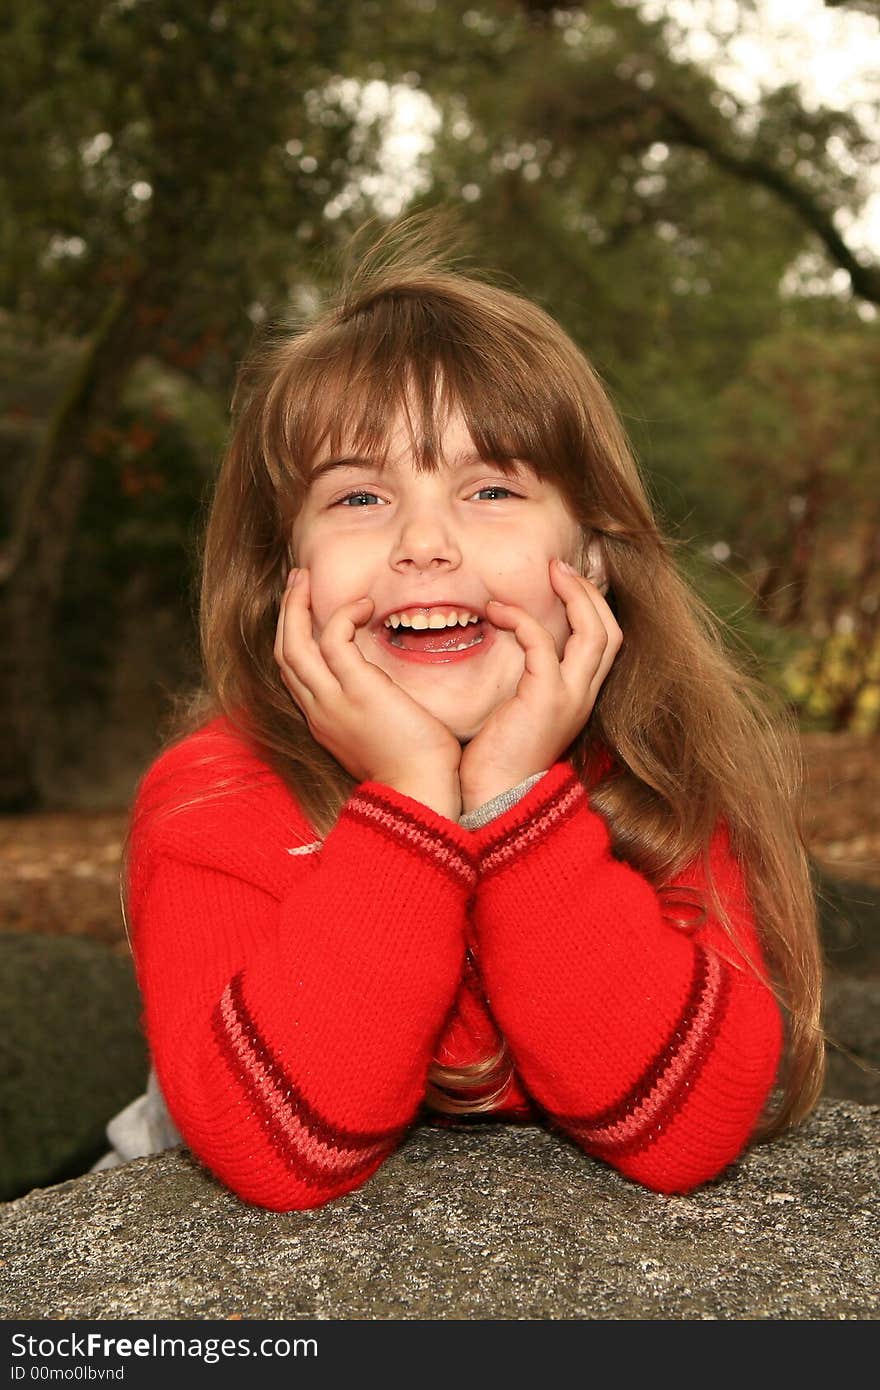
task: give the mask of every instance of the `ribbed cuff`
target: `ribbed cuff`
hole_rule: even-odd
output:
[[[488,823],[518,803],[535,783],[546,775],[546,770],[532,775],[512,788],[498,795],[482,805],[462,815],[459,819],[459,823],[464,829],[475,830]]]

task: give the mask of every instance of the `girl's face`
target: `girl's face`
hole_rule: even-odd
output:
[[[479,457],[460,411],[451,413],[441,439],[441,468],[435,473],[418,473],[414,466],[408,434],[401,421],[393,431],[386,468],[348,464],[320,471],[330,458],[322,454],[313,466],[311,487],[295,523],[292,540],[295,563],[309,570],[313,634],[317,639],[338,607],[367,595],[375,602],[369,623],[356,628],[354,640],[365,659],[379,667],[464,743],[475,736],[492,712],[514,695],[524,668],[524,654],[513,632],[486,623],[487,639],[464,659],[426,662],[399,657],[385,640],[384,618],[391,612],[411,606],[472,608],[484,616],[489,598],[521,606],[552,634],[560,661],[570,632],[564,605],[550,584],[549,565],[552,557],[575,561],[580,529],[555,486],[541,481],[526,463],[514,479]],[[474,630],[458,627],[456,641],[468,641]]]

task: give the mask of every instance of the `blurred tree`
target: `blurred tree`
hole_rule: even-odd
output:
[[[859,301],[880,298],[877,268],[850,251],[834,226],[837,212],[863,207],[878,149],[849,112],[806,105],[792,85],[770,93],[758,104],[737,100],[697,64],[672,55],[674,26],[669,18],[648,22],[633,5],[597,0],[586,8],[510,2],[473,8],[398,0],[382,10],[412,15],[395,51],[418,71],[445,119],[434,140],[431,187],[420,201],[427,206],[439,196],[465,203],[481,242],[482,260],[499,266],[549,307],[590,354],[611,387],[640,455],[650,458],[650,485],[670,525],[686,522],[692,510],[699,525],[724,529],[733,506],[706,465],[718,395],[738,374],[756,340],[786,325],[860,326]],[[367,211],[364,203],[352,204],[353,220]]]
[[[880,523],[880,458],[877,451],[880,417],[877,382],[880,377],[880,340],[873,331],[823,336],[797,329],[758,342],[741,377],[722,394],[715,462],[739,491],[740,526],[733,545],[737,556],[755,577],[756,596],[762,609],[783,627],[828,612],[827,584],[833,583],[835,561],[842,555],[850,565],[846,588],[851,603],[871,597],[858,583],[872,585],[875,572],[873,537]],[[856,538],[860,530],[865,534],[861,545]]]
[[[824,708],[834,728],[846,727],[875,674],[880,636],[880,402],[880,337],[870,328],[827,335],[793,329],[759,341],[743,373],[722,395],[714,453],[716,469],[738,493],[739,526],[733,540],[734,562],[750,576],[759,610],[779,627],[805,626],[822,639],[810,671],[819,683],[831,657],[837,662],[838,632],[851,637],[847,676]]]
[[[12,730],[0,749],[0,804],[8,809],[30,805],[39,799],[39,753],[50,685],[52,619],[89,477],[88,435],[115,410],[132,367],[146,355],[226,389],[235,362],[266,299],[280,295],[298,263],[297,239],[309,239],[331,188],[332,171],[345,167],[346,118],[317,123],[308,116],[307,95],[333,72],[346,42],[352,8],[343,0],[237,0],[237,4],[74,0],[60,9],[48,0],[10,0],[0,33],[4,93],[0,129],[5,155],[0,181],[0,245],[4,270],[2,301],[20,334],[43,342],[63,332],[85,344],[37,454],[21,484],[0,572],[0,621],[7,636],[0,661],[0,702]],[[305,132],[315,153],[301,157]]]

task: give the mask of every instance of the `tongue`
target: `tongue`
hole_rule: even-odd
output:
[[[396,641],[404,649],[409,651],[446,652],[472,643],[484,635],[482,619],[478,624],[469,623],[465,628],[459,626],[452,628],[415,630],[398,627]]]

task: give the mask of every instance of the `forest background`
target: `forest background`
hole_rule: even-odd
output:
[[[225,436],[235,367],[264,318],[319,303],[341,248],[364,219],[446,202],[464,209],[476,259],[512,278],[560,319],[601,370],[633,438],[651,494],[693,580],[763,675],[795,707],[804,730],[874,734],[880,727],[880,333],[880,268],[839,230],[864,205],[879,147],[842,92],[836,107],[809,102],[794,82],[745,103],[676,49],[674,21],[630,0],[566,8],[527,2],[277,0],[176,4],[163,0],[75,0],[61,9],[45,0],[11,0],[2,34],[4,163],[0,176],[0,438],[4,528],[0,541],[0,712],[11,735],[0,743],[0,810],[122,805],[153,750],[169,695],[197,675],[194,546]],[[407,95],[416,130],[407,182],[391,163]],[[722,45],[749,6],[708,5]]]

